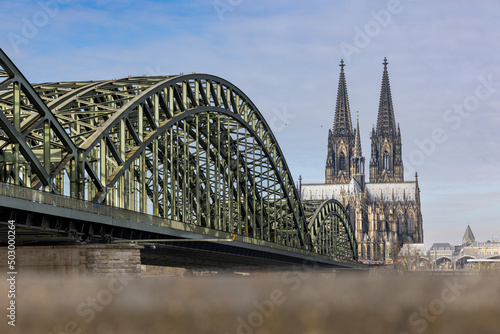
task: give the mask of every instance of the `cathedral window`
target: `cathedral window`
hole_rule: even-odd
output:
[[[383,161],[383,169],[388,170],[389,168],[389,155],[386,150],[386,152],[384,152]]]
[[[343,152],[340,153],[339,162],[339,170],[345,170],[345,157]]]
[[[409,215],[408,220],[408,231],[410,234],[414,233],[415,230],[414,219],[412,215]]]

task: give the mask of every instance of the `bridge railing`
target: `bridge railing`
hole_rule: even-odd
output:
[[[105,216],[135,222],[162,227],[172,228],[178,230],[189,231],[199,233],[207,233],[206,228],[202,231],[196,229],[201,227],[190,224],[186,224],[181,222],[151,215],[100,204],[40,190],[33,189],[0,182],[0,196],[10,197],[27,201],[46,205],[50,205],[61,208],[93,214]],[[350,262],[350,260],[340,258],[336,258],[335,261],[340,262]],[[212,235],[218,238],[223,237],[224,232]],[[30,210],[34,209],[26,205],[26,210]]]
[[[30,201],[34,203],[46,204],[68,209],[112,217],[125,220],[138,222],[152,225],[161,226],[172,225],[170,220],[159,217],[132,211],[91,202],[52,193],[14,185],[6,183],[0,183],[0,195]]]

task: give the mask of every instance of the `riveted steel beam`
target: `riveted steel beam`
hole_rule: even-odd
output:
[[[74,197],[95,201],[116,207],[181,221],[188,226],[194,225],[305,250],[315,250],[321,254],[355,258],[356,252],[350,253],[355,243],[349,218],[339,203],[323,203],[308,221],[288,167],[274,135],[259,110],[243,92],[226,80],[207,74],[149,77],[131,77],[115,80],[39,84],[32,87],[2,52],[0,67],[0,139],[2,180],[35,188],[42,187]]]

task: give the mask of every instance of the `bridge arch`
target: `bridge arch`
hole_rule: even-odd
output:
[[[470,263],[468,263],[468,260],[471,259],[476,259],[476,257],[469,255],[464,255],[455,259],[455,268],[458,269],[465,269],[466,267],[470,267],[473,265]]]
[[[0,104],[2,153],[11,148],[21,153],[13,166],[28,165],[26,169],[11,168],[1,177],[2,181],[37,189],[47,190],[85,200],[149,214],[306,250],[315,250],[319,253],[353,261],[357,258],[356,244],[347,213],[337,201],[328,201],[322,204],[312,220],[308,221],[283,154],[267,122],[254,104],[238,87],[219,77],[206,74],[123,78],[116,80],[30,84],[2,52],[0,66]],[[336,238],[335,249],[325,243],[328,238]],[[24,88],[16,94],[16,82],[22,82]],[[7,166],[10,156],[0,161],[0,165]]]
[[[15,184],[37,189],[42,187],[51,191],[54,177],[64,169],[66,165],[70,165],[70,173],[76,178],[76,167],[80,162],[76,146],[54,115],[24,76],[0,48],[0,126],[1,130],[0,139],[0,178],[3,182],[10,181]],[[56,160],[52,161],[55,150],[58,156]]]
[[[434,260],[435,265],[442,268],[451,269],[453,268],[454,263],[451,258],[451,257],[446,256],[442,256]]]
[[[128,209],[151,213],[173,219],[186,219],[213,227],[216,220],[249,211],[253,212],[251,220],[231,226],[224,221],[224,229],[253,236],[257,233],[266,240],[277,239],[288,245],[305,246],[307,228],[299,201],[299,196],[277,142],[268,125],[251,100],[238,88],[222,78],[204,74],[192,74],[169,77],[151,77],[127,78],[99,83],[75,83],[64,92],[57,92],[58,84],[36,86],[55,110],[55,115],[79,147],[86,162],[88,186],[82,197]],[[200,202],[200,198],[206,202],[206,208],[221,203],[218,207],[227,214],[208,213],[200,222],[200,210],[186,202]],[[191,178],[206,180],[210,187],[192,185]],[[255,157],[252,163],[242,166],[242,155]],[[267,223],[262,220],[279,216],[279,222]],[[224,178],[226,187],[222,190],[216,184]],[[189,188],[197,195],[189,199],[186,193]],[[246,197],[230,204],[239,195]],[[196,214],[186,212],[189,205]],[[194,169],[182,169],[188,165]],[[259,189],[250,189],[250,184]],[[240,216],[239,220],[249,220]]]
[[[347,259],[357,259],[357,244],[354,235],[354,231],[347,212],[338,200],[331,199],[325,201],[318,206],[313,215],[309,218],[308,227],[311,242],[315,252],[325,255],[335,254],[335,257]]]

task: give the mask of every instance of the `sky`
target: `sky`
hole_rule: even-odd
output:
[[[332,128],[339,73],[339,61],[344,59],[351,114],[354,120],[358,111],[363,153],[368,163],[370,156],[370,131],[376,123],[384,57],[388,59],[388,68],[396,121],[400,125],[406,181],[412,181],[418,171],[421,196],[425,246],[429,248],[434,242],[460,243],[468,223],[479,241],[485,241],[500,235],[500,43],[499,1],[445,1],[403,0],[378,1],[228,0],[173,1],[83,0],[2,1],[0,16],[0,45],[31,83],[107,79],[144,75],[164,75],[196,72],[217,75],[233,83],[249,96],[269,123],[282,149],[295,182],[301,174],[304,183],[324,183],[328,129]]]

